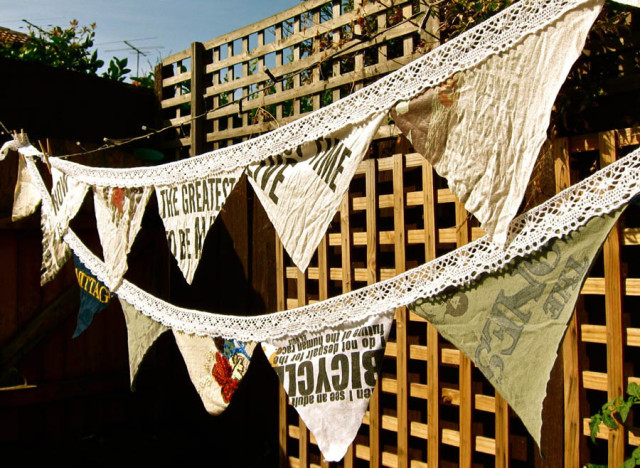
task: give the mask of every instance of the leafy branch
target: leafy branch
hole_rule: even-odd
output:
[[[635,432],[635,428],[630,428],[626,423],[630,412],[633,406],[640,405],[640,385],[634,383],[630,383],[627,388],[628,398],[617,397],[605,403],[601,408],[599,412],[592,416],[589,424],[591,439],[595,444],[601,423],[610,429],[615,430],[621,425]],[[640,447],[636,447],[629,458],[623,464],[620,468],[630,468],[640,466]],[[606,466],[588,463],[587,468],[606,468]]]
[[[75,19],[70,22],[68,27],[54,26],[47,30],[26,20],[22,20],[27,24],[29,32],[28,36],[23,43],[0,42],[0,57],[41,64],[96,76],[99,69],[104,65],[104,61],[98,58],[98,51],[94,49],[96,23],[92,23],[88,26],[82,26]],[[128,59],[113,57],[102,77],[121,82],[125,80],[132,69],[127,68]],[[153,74],[143,77],[133,77],[132,80],[139,86],[153,88]]]

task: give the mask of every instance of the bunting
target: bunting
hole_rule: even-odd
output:
[[[506,245],[508,226],[521,203],[525,187],[546,132],[553,101],[570,68],[583,47],[586,35],[605,0],[521,0],[415,61],[351,95],[255,139],[194,157],[158,166],[123,169],[95,168],[52,157],[51,165],[75,179],[92,186],[95,192],[155,189],[171,249],[188,283],[193,279],[206,233],[237,178],[246,169],[250,182],[294,263],[304,271],[336,210],[355,171],[385,114],[391,110],[398,125],[442,176],[447,177],[450,187],[499,244]],[[111,251],[108,263],[116,269],[108,283],[115,288],[126,268],[126,247]]]
[[[116,293],[138,311],[172,329],[186,363],[191,378],[208,411],[216,415],[227,406],[247,368],[256,340],[261,342],[292,403],[318,441],[327,460],[341,459],[359,426],[378,372],[394,308],[409,305],[441,329],[441,333],[470,356],[522,419],[534,438],[539,441],[540,409],[549,372],[577,296],[593,258],[618,214],[608,215],[627,205],[640,192],[640,148],[512,221],[509,233],[512,242],[505,248],[484,237],[420,267],[350,293],[296,309],[259,316],[225,316],[176,307],[142,291],[124,279]],[[94,256],[69,229],[64,238],[98,280],[107,277],[109,267]],[[43,212],[48,212],[47,194],[41,182],[36,185],[43,190]],[[472,328],[469,334],[459,338],[458,331]],[[335,428],[336,415],[346,422]],[[517,381],[526,378],[534,379],[521,386]]]
[[[46,209],[43,202],[41,214],[42,245],[43,249],[41,271],[41,285],[45,284],[53,279],[68,260],[70,258],[71,252],[68,245],[63,241],[55,227],[55,216],[51,210]]]
[[[19,153],[19,163],[17,180],[14,192],[14,200],[12,210],[12,221],[16,221],[24,218],[34,213],[41,202],[41,198],[38,191],[31,178],[31,174],[26,165],[25,157]]]
[[[257,139],[190,159],[154,168],[112,169],[87,167],[53,158],[53,188],[50,196],[31,159],[39,152],[16,141],[15,148],[26,156],[26,170],[42,199],[43,281],[56,274],[73,248],[82,296],[76,337],[108,303],[113,292],[120,297],[130,333],[130,368],[132,384],[145,352],[164,330],[171,328],[192,380],[208,412],[218,414],[228,406],[246,371],[259,340],[293,405],[316,438],[326,460],[340,460],[356,434],[378,376],[395,308],[406,305],[436,325],[442,334],[469,356],[519,415],[537,442],[540,438],[541,408],[551,367],[587,271],[619,212],[640,189],[640,150],[512,221],[544,136],[552,102],[602,4],[601,0],[521,0],[495,17],[352,96]],[[155,189],[169,245],[188,283],[192,281],[207,233],[244,169],[289,254],[300,269],[306,269],[380,123],[390,109],[399,127],[443,176],[491,235],[392,279],[332,299],[296,309],[255,317],[224,316],[176,307],[150,295],[123,279],[129,254],[151,193]],[[90,185],[93,190],[98,231],[105,256],[103,263],[88,250],[68,227]]]
[[[556,239],[532,254],[507,264],[504,269],[483,277],[468,287],[450,289],[437,296],[422,298],[410,305],[410,309],[436,326],[440,334],[471,359],[516,413],[536,442],[540,446],[543,402],[549,378],[562,339],[584,281],[595,257],[621,212],[617,211],[591,220],[565,237]]]
[[[57,236],[62,237],[67,230],[70,222],[77,213],[83,202],[88,189],[88,185],[77,181],[67,175],[52,167],[51,173],[52,177],[52,184],[51,195],[53,218],[53,228]]]
[[[276,230],[284,247],[297,267],[302,271],[306,269],[321,239],[334,216],[356,170],[366,153],[379,125],[384,117],[383,113],[360,125],[350,125],[338,132],[270,157],[247,167],[248,179]]]
[[[198,179],[180,184],[157,186],[155,190],[160,215],[165,226],[169,248],[175,258],[188,284],[191,284],[201,256],[204,243],[208,232],[221,210],[227,198],[235,186],[242,173],[242,169],[236,169],[217,176]]]
[[[231,339],[214,338],[207,336],[188,335],[174,330],[174,337],[186,364],[190,378],[206,409],[212,415],[220,414],[229,404],[242,379],[247,371],[256,343],[252,342],[246,343]]]
[[[441,84],[408,101],[402,101],[390,112],[399,128],[411,142],[414,148],[428,160],[439,174],[447,179],[449,188],[481,223],[482,227],[497,243],[506,244],[507,230],[520,205],[535,162],[546,136],[550,113],[557,94],[573,64],[582,51],[587,33],[602,8],[603,0],[592,0],[586,2],[502,53],[492,56],[476,67],[455,74]]]
[[[326,328],[317,332],[307,332],[275,340],[265,340],[262,346],[293,406],[314,436],[326,461],[337,461],[343,458],[349,446],[355,437],[361,424],[375,386],[381,366],[385,347],[394,314],[392,309],[355,323],[346,323],[338,327]]]
[[[108,306],[112,297],[112,293],[82,262],[76,255],[73,255],[76,279],[80,288],[80,309],[78,315],[77,326],[72,337],[76,338],[88,328],[96,314]]]
[[[94,187],[94,205],[98,232],[103,251],[105,262],[109,269],[105,282],[110,289],[117,289],[128,267],[127,258],[136,236],[140,228],[146,205],[152,192],[151,187],[125,189],[110,187]]]

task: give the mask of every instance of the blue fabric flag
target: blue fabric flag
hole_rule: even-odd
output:
[[[88,328],[96,314],[108,306],[112,296],[111,292],[102,282],[98,280],[88,268],[74,254],[73,256],[75,267],[75,274],[81,290],[80,305],[77,326],[73,336],[75,338]]]

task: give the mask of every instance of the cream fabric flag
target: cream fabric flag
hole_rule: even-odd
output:
[[[245,343],[234,340],[229,340],[205,336],[189,335],[174,330],[174,337],[186,364],[189,375],[194,386],[201,398],[207,412],[213,415],[219,414],[226,409],[248,368],[256,343],[252,342]]]
[[[51,199],[53,212],[54,228],[58,233],[60,237],[66,233],[70,222],[77,213],[83,202],[88,190],[88,185],[77,181],[53,167],[51,170],[52,180]]]
[[[170,329],[162,324],[151,319],[141,313],[133,306],[119,297],[126,323],[128,338],[128,344],[130,375],[130,385],[133,390],[135,387],[135,380],[141,364],[149,349],[155,342],[160,335]]]
[[[159,212],[165,226],[169,247],[177,262],[188,284],[191,284],[202,254],[203,245],[208,232],[221,210],[227,198],[235,186],[244,169],[240,168],[233,171],[219,176],[205,178],[174,185],[158,186],[155,189]]]
[[[394,314],[393,309],[376,316],[372,316],[356,323],[346,323],[342,326],[276,340],[270,340],[262,343],[265,354],[276,372],[293,406],[313,434],[326,461],[337,461],[343,458],[349,446],[357,434],[376,383]]]
[[[28,138],[26,134],[22,133],[21,135],[17,133],[13,135],[13,139],[4,143],[0,149],[0,161],[4,160],[10,151],[17,151],[22,150],[31,155],[36,155],[39,153],[31,145]]]
[[[457,74],[438,87],[430,89],[410,101],[400,102],[392,111],[392,116],[398,126],[413,144],[414,148],[428,159],[440,175],[446,178],[452,191],[478,219],[496,243],[505,244],[509,223],[516,214],[541,147],[545,140],[551,109],[559,90],[571,67],[582,51],[586,36],[602,7],[603,0],[591,0],[568,12],[558,20],[509,49],[491,57],[476,67]]]
[[[624,4],[626,5],[640,8],[640,0],[613,0],[617,3]]]
[[[107,272],[105,283],[110,290],[114,291],[119,286],[128,267],[127,258],[136,236],[140,228],[146,205],[152,192],[152,187],[134,188],[94,187],[94,202],[98,233],[100,238]]]
[[[595,218],[563,238],[555,239],[535,253],[507,264],[502,271],[485,276],[469,287],[448,290],[437,296],[419,300],[409,307],[418,315],[433,323],[441,334],[474,362],[521,419],[524,425],[539,445],[542,425],[542,409],[550,373],[557,356],[558,349],[586,276],[598,251],[622,210]]]
[[[43,253],[41,271],[41,285],[45,284],[54,278],[70,257],[71,252],[67,244],[61,238],[55,228],[55,222],[53,213],[49,210],[45,208],[44,202],[41,211],[41,224]]]
[[[52,180],[51,199],[50,208],[42,210],[41,224],[43,235],[43,258],[41,284],[43,284],[55,277],[69,257],[69,249],[62,239],[63,235],[68,231],[70,221],[77,213],[82,204],[88,188],[86,184],[74,180],[52,167]]]
[[[247,168],[248,178],[288,253],[298,268],[305,271],[321,239],[334,216],[354,174],[357,167],[364,157],[380,123],[385,117],[384,113],[358,125],[350,125],[339,131],[324,138],[304,144],[293,150],[269,157]]]
[[[41,201],[41,197],[39,192],[32,180],[30,172],[27,167],[24,155],[19,154],[19,161],[17,181],[14,192],[14,199],[12,211],[12,221],[16,221],[24,218],[34,213],[38,207]]]

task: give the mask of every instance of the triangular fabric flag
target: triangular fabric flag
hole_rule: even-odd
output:
[[[169,247],[177,262],[188,284],[191,284],[201,256],[203,246],[208,232],[221,210],[227,198],[235,186],[243,171],[242,167],[228,173],[173,185],[156,186],[155,190],[159,212],[165,226]]]
[[[266,356],[276,372],[291,403],[314,436],[326,461],[337,461],[343,458],[349,446],[355,437],[361,424],[377,380],[394,314],[393,309],[376,316],[371,316],[356,323],[349,323],[315,332],[304,332],[297,336],[292,336],[276,340],[266,340],[262,345]]]
[[[247,372],[256,343],[252,342],[242,342],[206,336],[189,335],[174,330],[174,337],[185,362],[190,378],[208,413],[215,415],[219,414],[226,409],[246,372]]]
[[[140,366],[147,352],[161,334],[171,329],[166,327],[160,323],[153,320],[136,310],[134,306],[130,304],[121,298],[119,298],[125,318],[127,328],[129,361],[130,373],[130,385],[133,390],[135,387],[135,380]]]
[[[75,274],[81,291],[80,306],[78,317],[77,326],[72,338],[75,338],[88,328],[96,314],[107,307],[109,305],[112,295],[111,291],[81,262],[79,258],[73,255],[75,267]]]
[[[77,213],[83,202],[88,189],[88,185],[77,181],[67,175],[52,167],[51,172],[52,178],[51,201],[54,224],[54,228],[61,238],[66,232],[70,222]]]
[[[68,260],[71,254],[69,247],[58,234],[55,228],[55,222],[53,213],[47,208],[48,204],[43,203],[41,213],[42,246],[43,250],[41,272],[41,285],[45,284],[53,279]]]
[[[556,21],[503,52],[492,56],[478,66],[456,74],[445,82],[408,101],[401,101],[391,112],[396,124],[412,143],[416,151],[420,152],[447,181],[452,191],[477,218],[496,243],[505,245],[509,223],[517,213],[537,157],[545,140],[551,110],[557,95],[571,67],[583,49],[586,36],[602,7],[602,0],[591,0],[567,13]]]
[[[30,215],[36,211],[41,201],[41,196],[36,186],[32,180],[30,171],[28,169],[24,155],[19,154],[19,162],[17,180],[14,192],[14,199],[12,211],[12,221],[17,221]]]
[[[108,271],[105,282],[110,289],[114,290],[119,286],[128,267],[127,258],[136,236],[140,228],[146,205],[152,192],[152,187],[131,188],[101,187],[97,186],[93,188],[94,194],[94,202],[98,233],[103,250],[104,260]]]
[[[43,206],[41,217],[41,225],[43,236],[43,256],[41,285],[54,278],[68,259],[70,252],[68,247],[62,239],[69,227],[70,220],[75,216],[81,206],[88,189],[86,184],[78,182],[59,171],[52,168],[52,190],[50,202]],[[34,185],[32,190],[37,190]]]
[[[334,216],[356,170],[365,155],[378,127],[385,117],[382,113],[359,125],[349,125],[335,133],[274,156],[270,156],[258,163],[248,166],[247,170],[248,178],[281,240],[284,247],[298,268],[305,271],[321,239]]]
[[[468,287],[447,290],[437,296],[421,299],[409,306],[413,311],[433,324],[443,336],[473,361],[520,418],[536,442],[540,444],[543,402],[551,370],[584,281],[596,255],[622,210],[591,219],[588,223],[562,238],[556,238],[536,252],[510,262],[501,271],[484,276]]]
[[[0,149],[0,161],[4,160],[10,151],[18,151],[22,148],[31,146],[28,138],[26,134],[22,133],[15,133],[12,140],[5,142]]]

